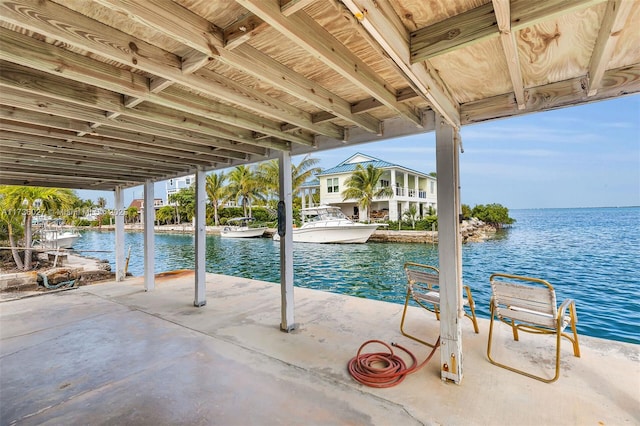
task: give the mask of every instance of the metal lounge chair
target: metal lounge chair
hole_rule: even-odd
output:
[[[488,360],[493,364],[538,380],[548,383],[556,381],[559,376],[561,341],[563,335],[572,342],[574,355],[580,358],[580,352],[576,328],[577,318],[575,303],[572,299],[565,300],[558,309],[554,289],[548,282],[540,279],[506,274],[492,274],[490,280],[493,293],[490,304],[491,317],[487,349]],[[539,334],[556,334],[556,351],[555,374],[553,378],[549,379],[529,373],[495,361],[491,356],[494,317],[511,326],[515,342],[519,340],[518,330]],[[573,336],[563,332],[570,324]]]
[[[439,281],[439,271],[436,267],[410,262],[404,263],[404,268],[407,280],[407,290],[400,328],[402,334],[410,338],[430,347],[434,347],[434,345],[405,332],[404,327],[407,315],[407,309],[411,300],[415,301],[419,306],[434,313],[439,321],[440,304]],[[469,286],[464,286],[466,296],[463,300],[464,307],[468,307],[470,312],[465,311],[465,316],[469,318],[473,324],[475,333],[479,333],[478,325],[475,313],[475,306]]]

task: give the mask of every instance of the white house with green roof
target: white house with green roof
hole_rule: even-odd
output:
[[[372,220],[385,219],[396,221],[404,212],[409,210],[411,205],[415,206],[419,218],[437,210],[437,182],[436,178],[427,174],[360,153],[357,153],[334,167],[323,171],[317,176],[320,196],[320,204],[339,206],[345,215],[355,218],[366,217],[360,214],[357,200],[344,200],[341,194],[346,188],[345,183],[359,164],[366,168],[370,163],[384,171],[378,183],[379,187],[391,186],[394,190],[392,198],[376,199],[372,202],[370,216]],[[307,192],[311,188],[306,188]]]

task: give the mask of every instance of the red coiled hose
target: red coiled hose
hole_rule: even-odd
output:
[[[400,383],[405,379],[407,375],[419,370],[432,358],[440,344],[440,336],[438,339],[431,352],[423,362],[418,365],[415,355],[405,348],[395,343],[389,345],[379,340],[371,340],[367,341],[361,345],[355,357],[350,360],[348,364],[348,369],[353,378],[360,383],[372,387],[382,388],[394,386]],[[364,347],[373,343],[377,343],[386,347],[389,352],[361,353]],[[412,365],[407,368],[405,361],[394,353],[391,346],[395,346],[409,355],[412,361]]]

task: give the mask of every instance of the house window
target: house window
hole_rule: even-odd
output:
[[[380,186],[383,187],[388,187],[390,186],[390,182],[387,180],[380,180]]]
[[[338,178],[328,178],[327,181],[327,192],[330,193],[335,193],[339,192]]]
[[[430,191],[432,195],[435,191],[435,182],[431,181],[433,182],[430,182]]]

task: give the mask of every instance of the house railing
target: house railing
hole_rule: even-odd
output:
[[[427,199],[427,191],[413,188],[399,187],[394,187],[393,189],[396,197],[405,197],[423,199]],[[381,187],[375,187],[375,192],[383,188]]]

